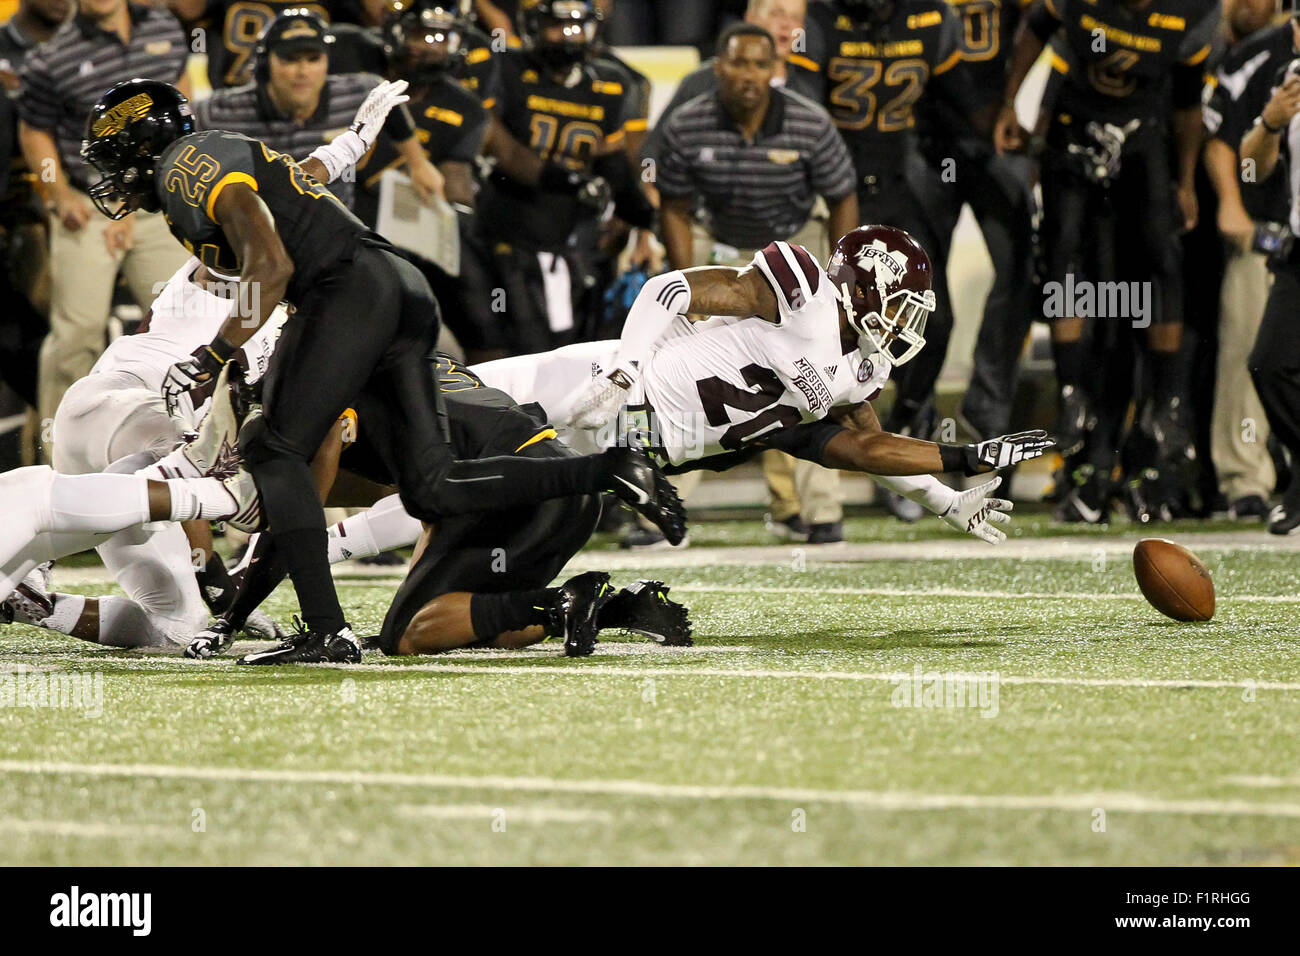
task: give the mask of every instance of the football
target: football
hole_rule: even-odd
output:
[[[1181,621],[1207,621],[1212,618],[1215,607],[1214,585],[1208,570],[1197,556],[1179,544],[1160,538],[1146,538],[1139,541],[1134,550],[1134,571],[1141,591],[1150,604],[1166,616]]]

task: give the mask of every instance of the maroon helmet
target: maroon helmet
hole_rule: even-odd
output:
[[[826,269],[849,324],[895,367],[913,359],[925,343],[923,332],[928,316],[936,309],[932,268],[928,255],[916,240],[904,230],[884,225],[865,225],[850,231],[837,242]]]

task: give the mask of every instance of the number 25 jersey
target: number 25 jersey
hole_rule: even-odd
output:
[[[326,188],[307,174],[291,158],[241,134],[209,130],[178,139],[161,157],[155,172],[155,189],[166,221],[173,235],[208,267],[227,277],[238,276],[242,267],[235,250],[229,246],[215,209],[221,191],[238,182],[250,186],[267,206],[294,268],[285,298],[296,305],[318,277],[351,254],[362,237],[383,243]]]
[[[695,324],[678,317],[671,335],[648,358],[640,380],[645,399],[653,408],[658,428],[657,440],[673,465],[744,448],[746,444],[779,430],[825,417],[832,407],[858,404],[876,397],[889,377],[890,366],[880,354],[865,357],[855,348],[845,355],[841,347],[838,303],[828,277],[805,248],[784,241],[772,243],[757,253],[751,263],[770,284],[778,302],[779,322],[773,323],[761,318],[715,317]]]

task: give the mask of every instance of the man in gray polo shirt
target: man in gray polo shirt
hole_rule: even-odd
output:
[[[153,300],[155,286],[168,280],[188,255],[171,235],[161,215],[139,212],[114,223],[94,210],[84,191],[96,176],[79,155],[88,113],[101,94],[115,83],[136,77],[171,82],[188,94],[188,80],[184,73],[189,49],[178,21],[164,8],[118,0],[79,0],[77,12],[50,40],[27,55],[21,74],[20,139],[25,159],[42,184],[51,214],[50,264],[52,276],[50,331],[42,346],[39,376],[39,411],[43,420],[51,421],[65,389],[88,372],[104,348],[113,291],[119,271],[124,272],[134,296],[144,308]],[[48,457],[52,435],[42,429]]]
[[[719,86],[682,104],[664,123],[655,180],[661,197],[661,233],[672,269],[708,264],[744,265],[758,249],[775,240],[789,240],[804,246],[823,264],[834,241],[859,225],[853,166],[847,149],[828,115],[819,105],[771,83],[778,61],[775,41],[763,27],[746,23],[732,26],[720,36],[715,67]],[[771,453],[763,461],[771,495],[771,528],[782,536],[819,543],[842,540],[842,500],[837,473]],[[810,218],[819,195],[829,205],[829,217],[823,221]]]

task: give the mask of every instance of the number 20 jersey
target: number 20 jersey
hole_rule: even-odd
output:
[[[639,382],[646,402],[653,408],[658,432],[655,437],[673,465],[744,448],[748,443],[784,428],[824,418],[832,407],[858,404],[876,397],[888,379],[891,367],[879,353],[866,357],[855,348],[845,355],[841,346],[838,302],[828,277],[811,254],[798,245],[776,241],[756,253],[749,267],[757,269],[771,286],[778,302],[779,322],[773,323],[760,318],[715,317],[694,324],[679,316],[670,336],[649,356]]]

